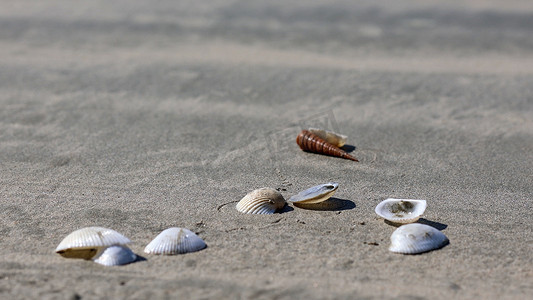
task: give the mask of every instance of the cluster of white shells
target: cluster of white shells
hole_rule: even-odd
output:
[[[391,245],[389,250],[396,253],[411,254],[421,253],[444,247],[448,242],[447,237],[441,232],[433,227],[423,224],[410,224],[419,220],[427,206],[427,200],[407,199],[398,199],[390,198],[383,201],[376,206],[375,212],[388,223],[395,226],[401,226],[391,235]],[[255,214],[272,214],[276,211],[284,207],[286,203],[282,195],[277,191],[271,188],[262,188],[252,191],[245,196],[236,204],[236,209],[242,213]],[[323,203],[329,199],[338,189],[338,183],[326,183],[309,188],[289,198],[289,202],[297,207],[304,208],[309,208],[316,204]]]
[[[113,266],[129,264],[137,260],[137,255],[129,248],[125,245],[131,243],[128,238],[114,230],[101,227],[87,227],[75,231],[68,235],[63,240],[56,248],[56,253],[66,258],[79,258],[93,261],[104,266]],[[144,252],[150,254],[170,255],[187,253],[202,250],[207,246],[203,240],[190,230],[183,228],[172,227],[163,231],[146,246]]]
[[[416,254],[438,249],[449,243],[449,241],[445,235],[434,227],[425,224],[415,223],[421,216],[424,212],[427,206],[427,200],[405,199],[398,199],[390,198],[383,201],[376,206],[375,211],[380,217],[384,218],[386,222],[392,225],[402,225],[395,230],[391,236],[391,244],[389,248],[391,252],[406,254]]]

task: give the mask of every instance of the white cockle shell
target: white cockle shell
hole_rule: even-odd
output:
[[[135,261],[137,258],[136,254],[134,254],[132,250],[126,246],[119,245],[116,245],[105,248],[99,255],[92,260],[99,264],[106,266],[113,266],[124,265]]]
[[[75,231],[65,237],[61,243],[56,248],[55,252],[66,258],[75,258],[90,259],[108,247],[114,245],[122,245],[130,243],[132,242],[130,240],[121,234],[111,229],[100,227],[87,227]]]
[[[300,192],[296,195],[290,197],[288,201],[293,203],[296,206],[302,205],[315,204],[323,202],[331,197],[335,193],[338,188],[338,183],[327,183],[325,184],[317,185]]]
[[[388,221],[395,224],[404,224],[413,223],[417,221],[424,212],[427,206],[426,200],[404,199],[400,199],[388,198],[377,205],[375,209],[376,214]]]
[[[193,232],[188,229],[173,227],[174,228],[169,228],[163,231],[157,236],[145,247],[144,252],[150,254],[156,254],[169,255],[182,254],[201,250],[207,247],[205,242]]]
[[[435,228],[428,225],[418,223],[414,223],[401,226],[396,229],[391,236],[391,244],[389,248],[391,252],[406,254],[416,254],[438,249],[449,243],[448,238],[440,231]]]
[[[334,132],[316,128],[308,128],[309,131],[323,139],[329,143],[334,145],[340,148],[341,147],[345,145],[347,137],[346,135],[342,135]]]
[[[236,208],[239,211],[243,213],[254,214],[273,214],[277,210],[282,208],[285,206],[286,202],[284,198],[277,190],[270,188],[260,188],[249,193],[245,196],[237,203]]]

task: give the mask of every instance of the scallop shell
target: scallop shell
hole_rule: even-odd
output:
[[[302,150],[310,152],[343,158],[355,161],[359,161],[357,159],[338,147],[334,145],[329,143],[323,139],[311,132],[307,130],[303,130],[296,138],[296,142]]]
[[[433,227],[424,224],[416,223],[401,226],[396,229],[391,236],[391,245],[388,249],[392,252],[406,254],[416,254],[438,249],[448,244],[449,242],[448,238],[441,232]]]
[[[277,190],[270,188],[262,188],[253,191],[249,193],[238,202],[236,206],[237,210],[243,213],[254,214],[273,214],[277,210],[282,208],[285,206],[286,202],[284,198]]]
[[[424,212],[427,205],[426,200],[404,199],[399,199],[389,198],[376,205],[375,212],[380,216],[386,220],[394,224],[404,224],[413,223],[417,221]]]
[[[338,183],[329,183],[314,186],[303,191],[289,198],[289,202],[292,202],[296,206],[315,204],[326,201],[328,199],[335,193],[338,188]]]
[[[316,128],[309,128],[308,130],[314,134],[318,136],[327,142],[340,148],[340,147],[344,146],[346,142],[347,136],[345,135],[338,134],[334,132]]]
[[[61,243],[56,248],[55,252],[66,258],[75,258],[90,259],[108,247],[114,245],[122,245],[132,243],[129,239],[114,230],[101,227],[87,227],[75,231],[65,237]]]
[[[182,254],[201,250],[207,247],[206,243],[192,231],[182,228],[172,227],[174,228],[169,228],[163,231],[145,247],[144,252],[150,254],[156,254],[169,255]]]
[[[93,259],[93,261],[99,264],[106,266],[112,266],[123,265],[136,261],[137,257],[133,252],[133,251],[126,246],[119,245],[116,245],[105,248],[103,252]]]

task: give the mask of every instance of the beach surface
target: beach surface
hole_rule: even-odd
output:
[[[1,299],[497,299],[525,299],[533,295],[533,8],[531,1],[378,1],[154,1],[86,1],[1,1],[0,17],[0,292]],[[401,255],[387,251],[394,228],[374,213],[375,205],[387,198],[426,199],[428,206],[420,222],[438,228],[450,239],[449,246],[419,255]],[[120,267],[105,267],[89,261],[63,258],[53,250],[73,230],[89,226],[109,227],[129,237],[139,261]],[[235,210],[235,203],[252,190],[266,186],[280,190],[285,199],[309,187],[328,182],[340,183],[333,200],[341,205],[328,210],[307,210],[290,205],[274,215],[246,215]],[[347,148],[360,162],[303,152],[294,141],[300,130],[311,127],[325,128],[348,135]],[[175,256],[147,255],[142,250],[161,230],[171,227],[190,228],[209,245],[203,251]]]

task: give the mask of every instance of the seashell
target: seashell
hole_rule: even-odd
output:
[[[55,252],[66,258],[74,258],[91,259],[106,248],[113,245],[122,245],[132,243],[129,239],[114,230],[101,227],[87,227],[75,231],[65,237],[61,243],[56,248]]]
[[[391,252],[406,254],[416,254],[438,249],[448,244],[449,242],[448,238],[441,232],[433,227],[424,224],[416,223],[401,226],[396,229],[391,236],[391,244],[389,248]]]
[[[124,265],[136,261],[137,257],[133,252],[133,251],[126,246],[119,245],[116,245],[105,248],[98,256],[93,259],[93,261],[99,264],[106,266],[111,266]]]
[[[169,255],[182,254],[201,250],[207,247],[206,243],[192,231],[182,228],[172,227],[174,228],[169,228],[163,231],[145,247],[144,252],[150,254],[156,254]]]
[[[299,207],[311,204],[315,204],[323,202],[330,198],[334,194],[338,188],[338,183],[328,183],[324,184],[318,185],[307,189],[289,198],[289,202],[292,202],[295,206],[299,206]]]
[[[296,142],[302,150],[315,153],[322,154],[349,159],[354,161],[358,161],[357,159],[338,147],[334,145],[329,143],[323,139],[311,132],[307,130],[303,130],[296,138]]]
[[[413,223],[417,221],[424,212],[427,205],[425,200],[403,199],[397,199],[389,198],[376,205],[375,212],[380,216],[391,223],[396,224],[404,224]]]
[[[252,191],[245,196],[237,203],[236,208],[239,211],[243,213],[254,214],[273,214],[277,210],[282,208],[285,206],[286,202],[284,198],[277,190],[270,188],[263,188]]]
[[[318,136],[327,142],[331,144],[340,148],[340,147],[344,146],[346,142],[347,136],[345,135],[338,134],[334,132],[316,128],[309,128],[308,130],[312,133]]]

